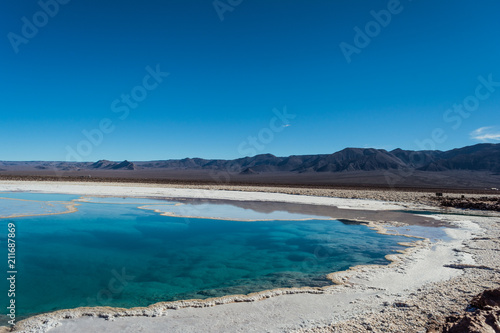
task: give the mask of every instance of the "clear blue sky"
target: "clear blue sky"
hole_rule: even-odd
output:
[[[0,72],[1,119],[0,124],[0,160],[148,160],[193,157],[216,158],[236,158],[257,153],[271,153],[277,155],[331,153],[346,147],[402,148],[407,149],[433,148],[444,150],[482,142],[500,142],[500,83],[485,87],[478,78],[500,82],[500,2],[495,0],[473,1],[400,0],[399,6],[395,1],[320,1],[219,0],[217,12],[212,0],[134,1],[61,0],[56,9],[53,0],[23,0],[6,0],[1,3],[0,26],[2,34]],[[283,111],[284,107],[295,118],[277,119],[272,109]],[[471,112],[447,110],[465,102]],[[358,36],[355,27],[371,36],[369,41]],[[162,74],[156,79],[147,76],[158,67]],[[370,11],[381,12],[381,23],[377,23]],[[136,94],[127,102],[121,96]]]

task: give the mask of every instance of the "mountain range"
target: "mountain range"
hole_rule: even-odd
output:
[[[446,151],[417,151],[398,149],[390,150],[367,148],[347,148],[331,154],[305,155],[297,155],[278,157],[271,154],[262,154],[251,157],[245,157],[231,160],[215,159],[189,158],[174,160],[140,161],[131,162],[126,160],[121,162],[102,160],[95,162],[56,162],[44,161],[18,162],[0,161],[0,176],[13,175],[47,175],[56,174],[68,176],[88,175],[104,177],[169,178],[181,179],[185,178],[202,179],[202,175],[226,173],[245,180],[272,179],[278,174],[287,175],[288,179],[306,178],[311,179],[335,179],[345,178],[352,174],[369,175],[379,175],[404,171],[423,177],[431,173],[438,178],[450,172],[479,172],[486,178],[492,176],[495,184],[500,173],[500,144],[490,144],[484,143]]]

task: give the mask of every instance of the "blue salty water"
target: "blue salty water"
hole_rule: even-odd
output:
[[[80,196],[75,195],[61,194],[38,193],[34,192],[0,192],[0,198],[7,198],[27,200],[42,201],[70,201],[74,199],[78,199]]]
[[[0,217],[12,217],[22,215],[54,214],[68,211],[67,207],[68,201],[79,198],[77,196],[73,196],[58,194],[29,193],[15,192],[0,192]]]
[[[7,272],[7,223],[16,223],[16,293],[17,315],[22,317],[39,313],[82,306],[104,306],[123,307],[146,306],[157,302],[194,298],[205,298],[233,294],[243,294],[281,287],[322,286],[330,284],[325,277],[327,273],[346,269],[358,264],[387,264],[384,255],[403,249],[397,242],[408,241],[407,237],[381,235],[363,225],[332,220],[238,222],[225,220],[186,218],[162,216],[152,211],[138,209],[136,204],[81,203],[77,212],[68,214],[0,219],[0,252],[5,260],[3,272]],[[36,194],[37,201],[45,199],[68,201],[79,196]],[[8,304],[6,279],[4,277],[1,291],[3,307]],[[34,194],[15,193],[16,198],[34,200]],[[0,200],[0,207],[10,200]],[[1,198],[10,194],[0,193]]]

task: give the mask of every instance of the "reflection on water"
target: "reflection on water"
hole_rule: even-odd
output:
[[[170,205],[146,205],[141,207],[141,209],[152,210],[177,216],[201,217],[222,219],[241,220],[295,220],[318,219],[331,219],[330,217],[322,216],[317,216],[309,214],[292,213],[282,210],[277,210],[269,212],[260,212],[252,209],[239,207],[229,204],[222,204],[200,203],[195,204],[191,203],[182,203],[174,206]]]

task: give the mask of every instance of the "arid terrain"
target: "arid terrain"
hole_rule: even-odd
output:
[[[436,190],[442,189],[453,190],[470,190],[491,192],[500,187],[500,144],[480,144],[448,151],[412,151],[397,149],[391,151],[369,148],[347,148],[333,154],[303,155],[280,157],[269,154],[265,154],[231,160],[188,158],[177,160],[139,161],[126,161],[116,162],[105,160],[93,162],[78,162],[36,161],[30,162],[0,161],[0,179],[46,180],[110,181],[173,184],[252,185],[304,186],[316,188],[336,188],[340,187],[361,188]]]

